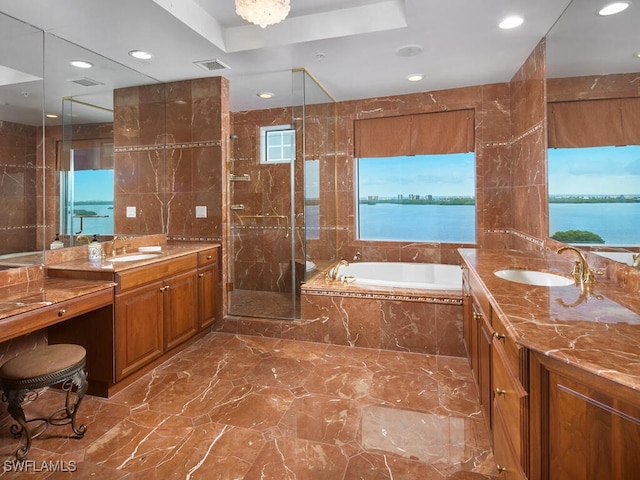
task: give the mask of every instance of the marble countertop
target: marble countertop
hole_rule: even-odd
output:
[[[219,247],[219,244],[210,243],[178,242],[173,242],[161,245],[161,252],[140,252],[137,247],[127,247],[127,253],[115,256],[107,255],[102,260],[89,260],[88,255],[63,262],[47,265],[48,270],[90,271],[113,272],[118,272],[150,264],[161,261],[199,252],[210,248]],[[119,262],[112,260],[140,254],[148,254],[152,254],[152,257],[139,260]]]
[[[30,282],[7,286],[0,288],[0,320],[12,316],[34,311],[40,308],[55,304],[107,289],[113,289],[115,283],[107,281],[100,281],[76,279],[50,278],[42,278]]]
[[[580,368],[636,390],[640,390],[640,300],[637,292],[626,290],[615,283],[599,277],[595,284],[586,290],[576,285],[553,287],[533,286],[502,279],[494,275],[495,271],[507,268],[547,271],[567,276],[577,258],[570,251],[562,254],[503,250],[459,249],[464,263],[474,272],[484,285],[495,312],[502,319],[509,334],[522,346]]]

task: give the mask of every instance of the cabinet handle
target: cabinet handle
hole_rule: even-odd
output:
[[[495,394],[500,396],[501,395],[506,395],[507,391],[498,387],[496,387],[495,390]]]
[[[199,279],[200,278],[203,278],[204,277],[204,273],[202,273],[198,274]]]
[[[161,292],[165,292],[166,290],[170,289],[170,286],[166,285],[168,286],[161,287],[160,290]]]
[[[480,313],[474,312],[473,313],[473,318],[478,321],[480,321],[482,319],[482,315]]]
[[[502,466],[499,464],[496,465],[496,466],[498,473],[502,473],[506,471],[507,469],[506,467]]]
[[[493,336],[494,336],[495,339],[501,340],[506,338],[506,336],[505,334],[501,334],[497,332],[495,332]]]
[[[206,258],[207,260],[211,260],[212,259],[212,255],[208,255]]]
[[[59,310],[57,314],[59,318],[60,317],[61,317],[65,315],[66,313],[66,309],[63,308]]]

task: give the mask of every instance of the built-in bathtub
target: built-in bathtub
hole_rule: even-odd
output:
[[[318,275],[312,280],[302,285],[302,323],[308,322],[315,327],[327,343],[391,350],[462,357],[466,356],[463,338],[462,271],[459,265],[375,262],[355,262],[339,266],[337,278],[333,280],[327,275]]]
[[[462,273],[459,265],[451,265],[427,263],[392,262],[355,262],[348,265],[341,265],[338,269],[338,280],[360,286],[375,286],[427,290],[462,290]]]

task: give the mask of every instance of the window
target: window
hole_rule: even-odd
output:
[[[640,245],[640,160],[640,145],[574,148],[557,148],[548,150],[549,220],[549,232],[550,236],[566,243],[579,243],[627,246]]]
[[[403,116],[358,120],[355,124],[355,137],[357,220],[358,239],[369,240],[469,243],[475,242],[475,165],[474,144],[474,110],[462,110]]]
[[[260,128],[260,163],[290,163],[295,160],[295,129],[290,125],[280,125],[278,126],[269,126]]]
[[[474,153],[448,154],[357,159],[358,219],[358,237],[363,240],[378,240],[469,243],[475,242],[475,162]]]

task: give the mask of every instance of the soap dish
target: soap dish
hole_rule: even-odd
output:
[[[139,247],[138,250],[140,252],[161,252],[161,246],[142,246],[144,247]]]

